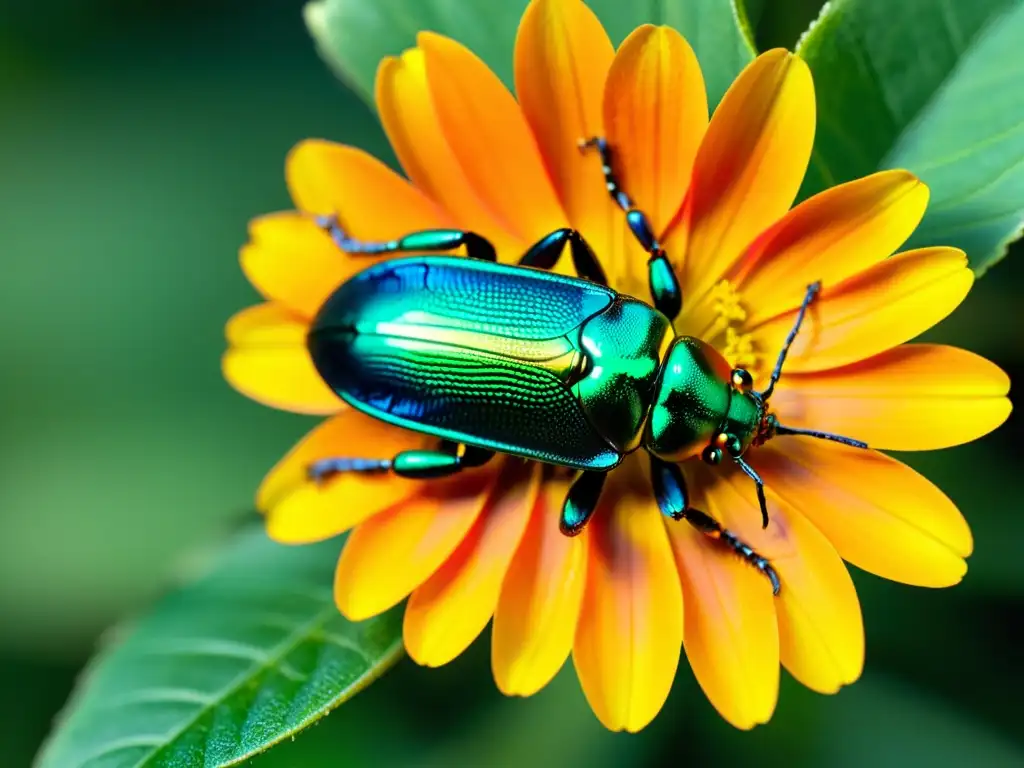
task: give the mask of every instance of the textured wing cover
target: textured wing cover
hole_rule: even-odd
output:
[[[591,283],[539,272],[455,257],[420,257],[380,263],[339,287],[315,319],[309,342],[313,360],[329,385],[351,404],[379,418],[448,439],[546,461],[584,468],[602,468],[614,465],[621,457],[593,428],[572,391],[569,377],[578,357],[576,331],[584,321],[608,307],[615,294]]]
[[[459,257],[415,257],[382,262],[360,273],[341,286],[327,302],[314,324],[332,328],[347,327],[363,332],[374,332],[380,323],[475,331],[506,339],[542,340],[560,337],[574,330],[585,320],[608,306],[615,295],[609,290],[590,283],[537,270],[514,267]]]

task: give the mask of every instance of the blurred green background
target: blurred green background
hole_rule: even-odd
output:
[[[248,217],[289,206],[282,175],[284,154],[295,141],[311,135],[352,143],[391,159],[376,119],[321,64],[301,22],[300,3],[283,0],[50,0],[46,5],[0,0],[0,353],[0,765],[27,766],[105,627],[145,606],[230,531],[253,517],[251,496],[263,473],[312,422],[257,406],[229,390],[219,375],[223,321],[256,299],[236,264]],[[1024,517],[1021,513],[1020,415],[980,444],[910,459],[965,510],[977,539],[966,582],[952,590],[931,591],[895,585],[855,571],[869,637],[864,680],[834,697],[818,696],[785,679],[773,723],[748,734],[735,731],[718,718],[683,665],[667,708],[649,729],[635,737],[607,734],[589,712],[570,668],[533,700],[504,700],[490,680],[486,639],[444,670],[421,670],[408,662],[301,737],[252,762],[257,766],[418,765],[590,764],[803,765],[1024,765],[1023,731]],[[1019,296],[1024,287],[1024,260],[1018,252],[994,268],[954,316],[928,335],[984,353],[1024,382],[1024,347]],[[757,31],[762,46],[792,43],[820,2],[790,0]]]

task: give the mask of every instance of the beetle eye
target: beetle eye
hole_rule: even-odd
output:
[[[702,458],[704,462],[712,466],[720,464],[724,454],[720,448],[708,445],[704,450],[702,454]]]
[[[731,382],[733,387],[738,390],[745,393],[750,391],[753,386],[753,382],[751,374],[747,370],[740,368],[735,368],[731,374]]]

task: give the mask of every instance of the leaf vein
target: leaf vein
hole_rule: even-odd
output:
[[[932,214],[960,206],[978,197],[994,188],[1008,176],[1024,165],[1024,155],[1020,155],[1014,162],[1002,169],[992,178],[978,187],[961,196],[944,200],[928,212]],[[1001,218],[1005,213],[996,218]]]
[[[329,632],[323,632],[323,638],[326,642],[330,642],[336,646],[354,653],[369,665],[373,663],[364,650],[351,641],[351,639]]]
[[[299,626],[259,661],[257,667],[244,670],[230,684],[226,686],[204,707],[198,711],[178,728],[167,736],[165,742],[154,749],[135,764],[135,768],[141,768],[151,763],[153,759],[169,747],[192,727],[215,706],[246,685],[261,673],[276,667],[293,651],[302,643],[308,641],[310,634],[332,617],[338,614],[333,603],[319,611],[311,620]]]
[[[267,652],[257,647],[242,642],[212,638],[187,638],[170,640],[141,649],[137,651],[140,655],[211,656],[252,661],[258,663],[264,663],[267,659]]]
[[[915,174],[920,175],[973,156],[982,150],[990,147],[1016,135],[1024,130],[1024,119],[1004,131],[994,134],[967,146],[958,151],[942,157],[927,164],[915,166],[914,170]]]
[[[134,690],[100,704],[99,709],[114,709],[126,706],[141,704],[170,703],[191,703],[199,705],[204,705],[209,703],[214,695],[208,692],[192,689],[168,687],[158,687]]]

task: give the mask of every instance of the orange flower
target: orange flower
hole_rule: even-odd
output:
[[[608,729],[640,730],[658,713],[671,687],[682,647],[707,697],[729,722],[744,729],[769,720],[777,699],[780,661],[801,683],[827,693],[859,677],[865,645],[859,603],[842,558],[880,576],[912,584],[943,587],[960,581],[973,544],[967,525],[953,504],[930,482],[884,454],[790,436],[751,450],[746,456],[766,480],[772,524],[763,531],[753,486],[743,474],[688,461],[684,466],[695,503],[770,559],[783,584],[775,599],[764,576],[686,524],[663,518],[651,494],[646,465],[634,453],[612,474],[593,521],[577,539],[560,535],[557,520],[568,483],[536,464],[505,459],[457,479],[431,482],[349,473],[321,485],[307,480],[307,465],[326,456],[391,456],[430,439],[378,422],[342,404],[316,373],[304,342],[309,321],[333,288],[377,258],[342,254],[314,216],[336,213],[351,237],[383,241],[423,228],[459,227],[491,239],[502,261],[513,262],[530,244],[559,227],[576,227],[599,255],[613,289],[646,297],[646,258],[606,191],[599,158],[578,151],[580,138],[607,135],[623,187],[650,218],[681,279],[685,304],[675,330],[704,339],[763,383],[809,283],[825,285],[795,344],[772,404],[783,423],[855,436],[882,450],[938,449],[979,438],[1006,420],[1008,379],[996,366],[968,352],[944,346],[903,344],[953,311],[973,283],[963,253],[946,247],[892,255],[923,216],[929,191],[908,171],[887,171],[831,189],[791,209],[809,159],[815,127],[814,94],[808,66],[783,49],[764,53],[742,72],[710,119],[700,67],[686,40],[669,27],[640,27],[616,51],[595,16],[578,0],[533,0],[522,19],[514,53],[517,101],[481,61],[454,40],[423,32],[415,49],[381,63],[376,86],[380,118],[410,182],[358,149],[313,140],[301,143],[288,157],[287,179],[297,210],[254,220],[241,266],[268,302],[241,312],[228,323],[224,375],[239,391],[274,408],[330,416],[269,473],[257,496],[272,538],[289,544],[317,541],[353,528],[338,565],[334,594],[341,612],[357,621],[408,599],[403,632],[409,653],[419,664],[443,665],[461,653],[493,618],[492,657],[495,680],[505,694],[529,696],[548,683],[571,653],[588,702]]]

